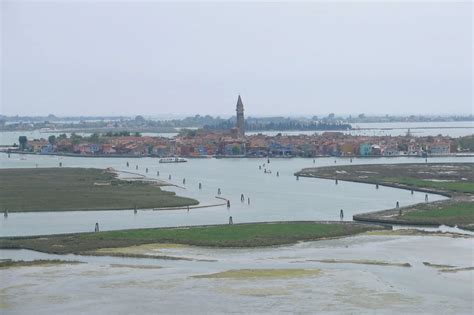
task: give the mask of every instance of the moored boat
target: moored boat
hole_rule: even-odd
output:
[[[187,160],[183,158],[175,157],[168,157],[166,158],[161,158],[159,161],[159,163],[180,163],[187,162]]]

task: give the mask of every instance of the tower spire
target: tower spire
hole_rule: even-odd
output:
[[[242,100],[240,94],[238,95],[238,99],[236,107],[236,113],[237,121],[236,126],[238,130],[238,132],[240,136],[244,136],[245,134],[244,112],[244,108]]]

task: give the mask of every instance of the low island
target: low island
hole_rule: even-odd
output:
[[[89,168],[60,168],[53,168],[0,169],[0,199],[1,211],[18,212],[51,211],[102,210],[112,210],[180,207],[199,204],[197,200],[178,196],[173,192],[162,190],[159,183],[140,180],[122,180],[117,178],[117,174],[112,170]]]
[[[449,197],[449,199],[435,202],[426,202],[406,207],[356,215],[352,219],[359,221],[395,224],[418,225],[440,225],[457,226],[464,229],[474,230],[474,163],[428,163],[418,164],[383,164],[335,166],[304,169],[294,175],[299,176],[348,181],[372,184],[376,187],[381,186],[386,186],[415,191],[440,194]]]
[[[94,233],[83,233],[42,236],[8,237],[0,238],[0,249],[26,249],[55,254],[74,254],[120,256],[143,258],[143,255],[138,255],[129,248],[149,244],[175,244],[214,247],[255,247],[291,244],[301,241],[310,241],[354,235],[370,231],[383,230],[388,227],[372,224],[365,224],[350,222],[324,222],[303,221],[295,222],[255,223],[168,228],[155,228],[109,231]],[[167,258],[158,256],[153,258]]]

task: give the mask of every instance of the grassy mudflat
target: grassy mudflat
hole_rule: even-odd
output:
[[[45,267],[52,266],[68,264],[79,264],[83,262],[75,261],[71,261],[52,259],[54,260],[40,260],[26,261],[20,260],[16,261],[12,260],[8,260],[0,261],[0,269],[12,268],[17,267],[30,267],[41,266]]]
[[[217,273],[200,275],[192,276],[194,278],[222,279],[244,280],[259,279],[279,279],[284,278],[307,277],[320,275],[321,271],[317,269],[240,269],[238,270],[229,270]]]
[[[84,210],[103,210],[120,209],[147,208],[183,206],[198,204],[196,200],[177,196],[172,192],[163,191],[157,185],[148,182],[119,180],[113,172],[107,170],[78,168],[37,168],[32,169],[0,169],[0,211],[7,209],[11,212],[32,211],[61,211]]]
[[[429,163],[427,164],[392,164],[339,166],[304,169],[296,174],[303,176],[352,181],[384,185],[407,189],[412,189],[444,194],[452,197],[450,200],[430,203],[423,203],[402,209],[402,214],[397,210],[389,210],[353,216],[355,220],[402,224],[448,225],[453,226],[457,225],[467,229],[474,229],[474,163]]]
[[[120,248],[146,244],[161,243],[181,244],[203,246],[228,247],[251,247],[290,244],[300,241],[307,241],[319,239],[352,235],[372,230],[379,230],[384,228],[380,226],[352,223],[285,222],[280,223],[256,223],[214,226],[201,226],[185,228],[161,228],[126,230],[95,233],[87,233],[53,236],[0,238],[0,248],[21,249],[29,249],[43,252],[60,254],[93,252],[101,249]]]

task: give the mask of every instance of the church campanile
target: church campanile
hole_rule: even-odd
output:
[[[236,114],[237,120],[236,127],[238,130],[239,137],[240,136],[244,136],[245,134],[244,115],[244,109],[242,101],[240,96],[239,94],[236,108]]]

